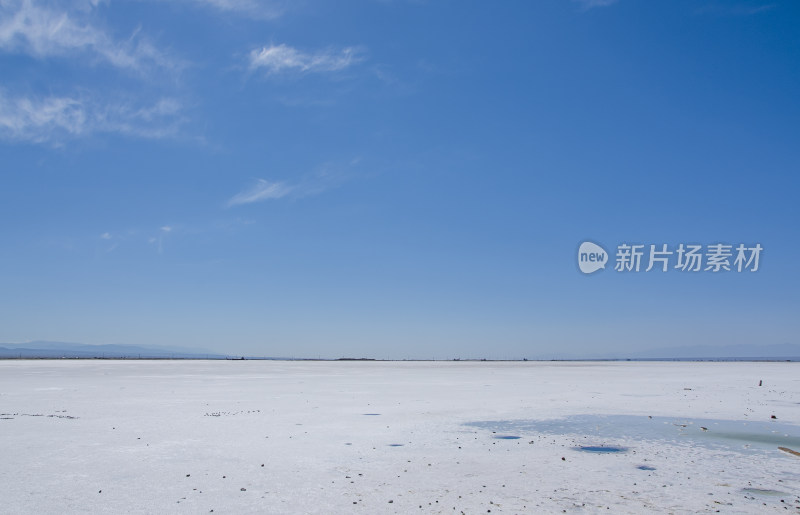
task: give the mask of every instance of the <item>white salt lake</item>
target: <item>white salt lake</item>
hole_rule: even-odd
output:
[[[782,449],[800,451],[800,363],[589,362],[338,362],[202,361],[0,360],[0,513],[406,513],[569,513],[712,512],[731,513],[800,512],[800,458]]]

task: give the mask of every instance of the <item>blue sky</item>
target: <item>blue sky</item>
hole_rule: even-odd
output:
[[[0,342],[44,340],[196,347],[223,353],[302,357],[451,358],[585,357],[690,345],[799,343],[798,204],[800,157],[800,6],[791,1],[694,1],[572,0],[494,2],[371,0],[338,2],[241,0],[0,1]],[[762,245],[758,272],[615,272],[612,266],[588,276],[577,268],[577,248],[584,239],[599,243],[613,255],[620,243]]]

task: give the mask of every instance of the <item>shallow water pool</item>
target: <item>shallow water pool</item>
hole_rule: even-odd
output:
[[[695,419],[653,416],[613,415],[575,415],[563,418],[538,420],[532,419],[481,421],[467,422],[466,426],[500,433],[530,436],[538,434],[561,435],[595,439],[599,445],[603,439],[655,440],[688,443],[716,448],[722,448],[746,452],[771,450],[777,452],[779,446],[800,451],[800,426],[779,423],[774,421],[760,421]]]

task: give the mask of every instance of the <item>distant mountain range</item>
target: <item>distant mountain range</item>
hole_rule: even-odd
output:
[[[144,359],[240,359],[240,355],[225,355],[198,349],[176,348],[149,346],[106,344],[102,345],[92,345],[75,343],[38,341],[23,343],[0,343],[0,359],[19,358],[69,358]],[[554,359],[579,360],[583,359],[640,360],[783,360],[800,361],[800,345],[786,343],[767,345],[737,345],[717,346],[707,345],[674,347],[626,353],[598,353],[593,355],[531,356],[530,359]],[[262,357],[249,356],[245,359],[296,359],[294,358]]]
[[[159,359],[224,359],[229,356],[204,351],[181,348],[173,348],[110,344],[100,345],[93,345],[74,343],[37,341],[17,344],[5,343],[0,343],[0,358],[136,358]]]

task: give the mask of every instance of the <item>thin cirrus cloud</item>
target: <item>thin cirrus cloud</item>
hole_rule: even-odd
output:
[[[312,73],[337,72],[345,69],[362,61],[361,50],[355,47],[348,47],[337,50],[330,49],[311,53],[302,51],[284,44],[266,46],[252,50],[249,55],[249,66],[251,70],[262,69],[269,74],[275,74],[291,72]]]
[[[183,66],[180,62],[167,56],[144,38],[135,33],[126,41],[118,41],[102,29],[91,24],[88,20],[92,11],[91,6],[87,9],[52,8],[30,0],[0,1],[0,51],[8,53],[20,53],[39,58],[45,57],[86,55],[107,63],[114,67],[143,73],[156,69],[177,70]]]
[[[148,139],[157,139],[175,136],[183,121],[181,103],[168,97],[148,105],[136,105],[128,103],[109,103],[88,97],[52,96],[41,97],[17,95],[9,95],[0,88],[0,140],[40,143],[59,143],[65,139],[97,133],[114,133]]]
[[[235,195],[228,201],[227,206],[230,207],[262,201],[270,199],[277,199],[285,196],[292,192],[294,188],[282,182],[272,182],[262,179],[258,179],[256,183],[250,188],[243,191]]]
[[[307,175],[298,182],[291,184],[281,181],[268,181],[260,178],[250,187],[233,196],[227,203],[227,207],[249,204],[263,201],[279,199],[288,196],[299,198],[317,195],[338,186],[354,177],[353,169],[361,163],[361,157],[355,157],[347,163],[339,164],[326,163],[320,166],[312,173]]]

